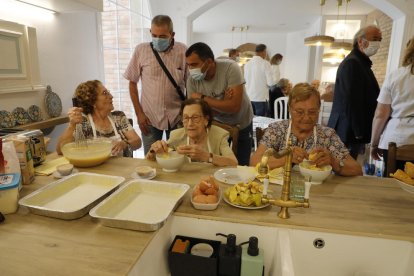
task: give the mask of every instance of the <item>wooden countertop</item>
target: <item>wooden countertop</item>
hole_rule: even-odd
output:
[[[45,275],[123,275],[128,273],[156,232],[143,232],[111,228],[102,226],[87,215],[80,219],[67,221],[30,214],[25,208],[20,208],[17,214],[6,215],[6,221],[0,225],[0,259],[1,275],[28,275],[33,273]],[[285,227],[382,238],[404,240],[414,242],[414,217],[411,212],[414,208],[414,195],[405,192],[391,179],[381,179],[374,177],[340,177],[331,175],[322,185],[312,187],[310,195],[311,209],[295,208],[288,209],[292,218],[284,220],[277,217],[278,207],[269,207],[259,210],[246,210],[235,208],[222,201],[215,211],[205,211],[195,210],[190,204],[190,193],[187,193],[182,203],[176,211],[174,215],[279,227]],[[134,167],[141,165],[150,165],[158,168],[156,180],[191,184],[197,184],[201,175],[208,175],[219,169],[209,164],[188,164],[178,173],[164,173],[156,163],[141,159],[123,158],[112,158],[101,166],[79,170],[112,175],[124,176],[128,181]],[[52,176],[37,176],[33,184],[24,186],[20,193],[22,197],[55,180]],[[278,197],[280,190],[280,186],[271,184],[270,188]]]

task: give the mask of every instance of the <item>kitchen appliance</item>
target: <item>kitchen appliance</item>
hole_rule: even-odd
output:
[[[44,135],[42,131],[38,129],[32,130],[27,130],[15,128],[4,128],[0,130],[0,138],[7,138],[7,136],[11,136],[15,135],[29,138],[30,142],[30,148],[34,162],[34,166],[38,165],[45,161],[46,155],[46,149],[44,139]]]

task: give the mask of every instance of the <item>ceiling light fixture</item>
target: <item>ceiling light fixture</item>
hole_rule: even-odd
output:
[[[330,46],[335,40],[335,38],[331,36],[321,35],[317,34],[317,35],[305,38],[304,41],[305,45],[308,46]],[[322,12],[323,6],[324,6],[326,1],[324,0],[320,0],[321,14],[321,19],[323,15]]]
[[[0,14],[6,14],[7,17],[13,18],[13,21],[27,20],[27,18],[40,20],[43,21],[50,21],[54,19],[57,12],[51,9],[40,6],[32,3],[34,0],[29,1],[13,0],[0,0]]]
[[[342,42],[338,41],[333,42],[330,48],[335,51],[334,52],[346,55],[350,53],[352,51],[353,47],[352,43],[346,42],[342,38]],[[339,9],[342,5],[342,0],[337,0],[338,5],[337,21],[337,25],[339,25]],[[346,26],[346,21],[347,15],[348,3],[352,0],[346,0],[346,8],[344,24],[342,25]]]
[[[331,53],[327,53],[323,54],[323,62],[334,64],[338,64],[339,63],[345,58],[345,54],[334,52],[329,52]]]
[[[16,1],[24,4],[27,5],[31,6],[31,7],[43,10],[43,11],[48,13],[53,14],[57,13],[56,11],[48,8],[37,5],[26,1],[20,0],[14,0]]]

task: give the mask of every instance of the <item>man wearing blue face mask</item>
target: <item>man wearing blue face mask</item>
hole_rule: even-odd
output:
[[[212,50],[207,44],[199,42],[189,47],[185,54],[187,63],[191,77],[187,79],[187,92],[189,97],[204,99],[214,111],[214,119],[226,124],[239,127],[238,148],[236,156],[240,165],[249,165],[252,143],[252,123],[253,113],[251,104],[244,87],[245,82],[240,68],[237,63],[230,60],[222,59],[215,59]]]
[[[380,91],[378,83],[372,70],[371,71],[372,62],[369,57],[374,55],[378,51],[382,37],[380,29],[377,26],[371,25],[360,29],[354,36],[353,49],[349,55],[342,61],[338,68],[336,78],[332,110],[328,123],[328,126],[336,130],[337,134],[348,148],[352,157],[356,160],[359,153],[363,153],[365,148],[365,144],[370,142],[371,136],[372,123],[377,103],[377,99]]]
[[[186,46],[182,43],[174,41],[173,24],[170,17],[165,15],[157,15],[152,19],[150,32],[153,40],[149,43],[141,43],[136,47],[129,64],[123,76],[129,81],[129,90],[131,98],[142,134],[145,155],[147,153],[154,142],[162,139],[165,130],[168,139],[170,130],[174,129],[180,120],[180,108],[182,100],[185,98],[185,84],[187,77],[187,66],[185,60],[185,56]],[[137,83],[141,81],[141,92],[139,97]]]

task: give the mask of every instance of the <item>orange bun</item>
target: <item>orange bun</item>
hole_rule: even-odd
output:
[[[206,195],[198,195],[193,197],[193,202],[207,204],[205,203],[209,203],[207,202],[208,196]]]
[[[215,181],[214,177],[211,175],[210,174],[209,181],[217,191],[219,190],[219,186]]]
[[[194,189],[192,196],[193,194],[193,197],[198,195],[202,195],[203,194],[198,186]]]
[[[204,193],[207,195],[215,195],[217,194],[217,190],[213,187],[206,189]]]
[[[218,199],[217,195],[208,195],[206,201],[211,204],[212,203],[217,203]]]
[[[199,185],[199,187],[202,193],[203,192],[205,194],[207,189],[211,188],[212,185],[209,183],[205,181],[201,181]]]

